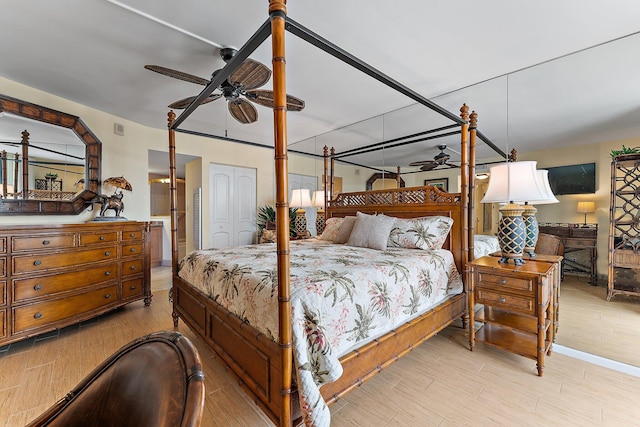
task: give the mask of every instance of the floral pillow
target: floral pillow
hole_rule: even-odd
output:
[[[333,242],[339,230],[344,218],[337,217],[328,218],[325,222],[325,228],[323,232],[319,237],[320,240],[325,240]]]
[[[427,250],[440,249],[442,248],[453,223],[453,219],[449,217],[439,216],[424,217],[409,219],[396,218],[396,223],[389,236],[388,243],[388,247],[399,247],[413,249],[423,249]]]

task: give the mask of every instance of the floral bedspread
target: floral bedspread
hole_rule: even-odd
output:
[[[294,363],[301,404],[307,425],[328,426],[330,422],[330,413],[320,393],[320,386],[336,379],[343,373],[339,358],[361,343],[379,336],[430,308],[451,295],[462,292],[462,283],[450,251],[389,248],[384,251],[333,244],[324,240],[291,241],[290,274]],[[275,244],[262,244],[192,252],[180,262],[178,275],[257,329],[277,341],[278,327],[276,256]]]

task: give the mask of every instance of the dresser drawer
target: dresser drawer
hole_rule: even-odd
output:
[[[13,317],[14,333],[18,333],[44,326],[92,311],[101,308],[118,303],[117,290],[116,284],[95,290],[89,292],[51,301],[47,301],[17,308],[13,308]]]
[[[95,268],[90,268],[73,272],[20,279],[13,280],[12,294],[14,303],[20,303],[35,298],[44,297],[58,293],[76,290],[89,286],[112,281],[117,279],[117,264],[113,263]]]
[[[497,292],[481,288],[476,288],[475,294],[476,302],[482,304],[486,304],[509,311],[514,311],[520,313],[535,315],[535,302],[534,298],[512,295],[507,293]]]
[[[126,280],[122,282],[122,297],[124,301],[131,298],[142,297],[143,293],[143,278],[138,278],[136,279]]]
[[[4,306],[7,302],[6,293],[7,288],[6,283],[8,282],[4,281],[0,281],[0,306]]]
[[[114,242],[118,241],[118,233],[115,231],[111,232],[81,232],[79,237],[80,245],[83,246],[95,244]]]
[[[5,277],[7,273],[6,270],[6,261],[7,263],[6,257],[0,257],[0,278],[3,277]]]
[[[73,248],[77,246],[77,239],[75,233],[62,233],[48,234],[44,233],[36,236],[15,236],[11,238],[11,244],[12,252],[17,252],[38,250],[47,249],[47,250]]]
[[[122,241],[126,241],[141,240],[143,239],[143,230],[123,230],[122,233]]]
[[[571,238],[567,238],[564,243],[565,247],[574,248],[588,248],[595,247],[597,243],[596,239]]]
[[[0,254],[4,254],[7,252],[7,248],[6,241],[7,241],[6,237],[0,237]]]
[[[122,262],[122,276],[126,276],[141,273],[143,272],[143,261],[144,260],[140,259],[133,260]]]
[[[114,246],[104,248],[65,252],[66,253],[15,256],[13,258],[13,274],[20,274],[44,271],[51,269],[58,269],[95,262],[106,261],[117,258],[117,248]]]
[[[138,243],[134,244],[130,244],[122,245],[122,251],[121,256],[123,257],[140,256],[143,252],[143,247],[142,243]]]
[[[531,279],[511,277],[481,271],[477,273],[477,287],[482,286],[483,283],[490,284],[491,286],[496,285],[503,286],[508,289],[528,292],[532,292],[533,288],[533,283]]]

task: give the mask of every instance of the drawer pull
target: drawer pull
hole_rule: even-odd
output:
[[[106,271],[105,274],[105,276],[110,276],[111,275],[111,271]]]
[[[36,319],[40,319],[42,316],[43,315],[39,312],[37,312],[34,314],[34,318]]]
[[[130,268],[130,270],[135,270],[136,268],[136,266],[135,265],[131,265]]]
[[[507,279],[502,278],[500,283],[503,285],[507,283],[506,280]]]
[[[130,290],[135,290],[137,287],[135,285],[131,285],[133,286],[130,286]]]
[[[100,240],[102,241],[106,239],[105,238],[104,236],[100,236],[99,239]]]
[[[135,233],[130,233],[130,235],[129,236],[133,238],[134,236],[135,238]]]
[[[45,240],[41,243],[44,245],[49,245],[50,243],[50,241],[49,240]]]
[[[37,291],[38,291],[42,289],[42,285],[41,284],[37,284],[32,288]]]
[[[130,252],[133,252],[131,253],[136,252],[136,248],[130,248]]]
[[[500,304],[501,303],[506,303],[506,298],[502,297],[499,299]]]
[[[107,293],[106,295],[105,293],[105,298],[108,299],[111,297],[111,294]]]
[[[40,260],[35,260],[33,264],[36,266],[38,266],[42,264],[42,261]]]
[[[106,251],[105,254],[105,256],[110,256],[111,254],[111,252],[110,251]]]

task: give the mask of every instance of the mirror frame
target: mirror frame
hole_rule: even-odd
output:
[[[99,193],[101,180],[101,155],[102,143],[96,136],[84,123],[79,117],[0,94],[0,113],[6,113],[43,122],[72,130],[85,145],[85,171],[84,175],[85,189],[70,201],[48,200],[0,199],[0,215],[77,215],[90,206],[87,202]]]

